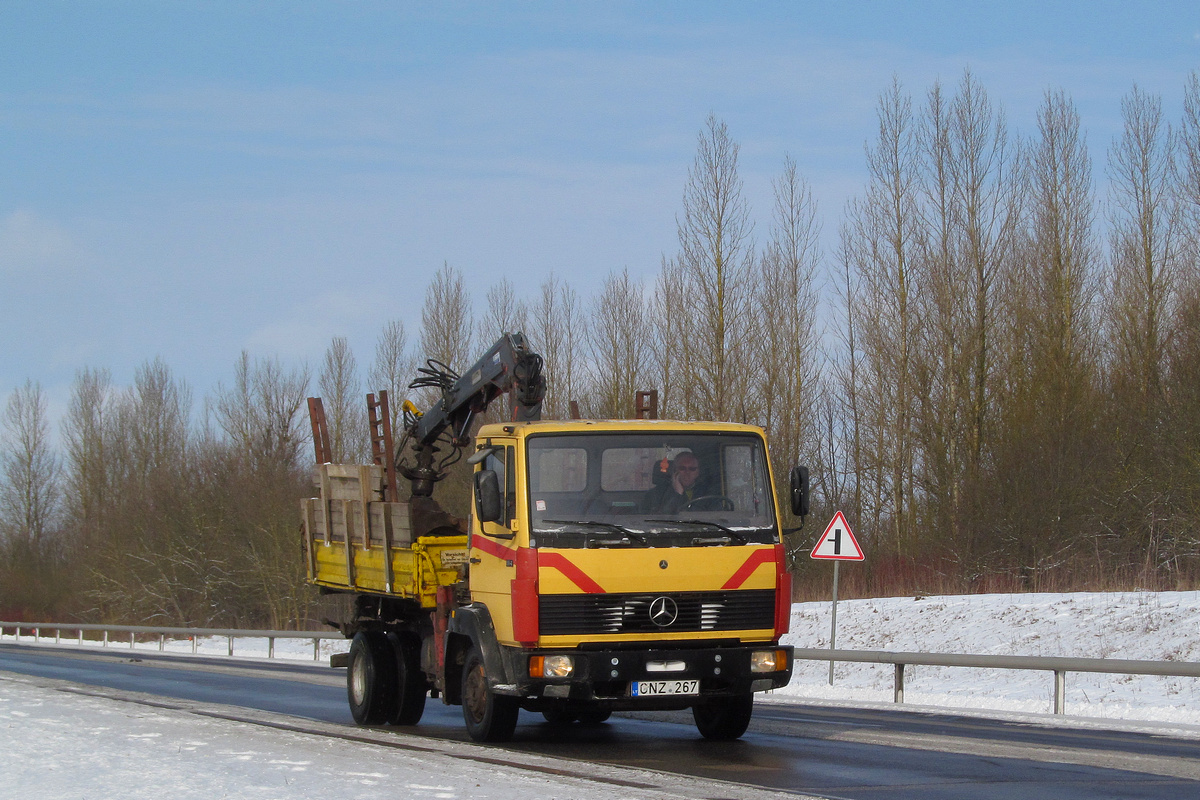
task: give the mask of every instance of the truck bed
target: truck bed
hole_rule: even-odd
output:
[[[438,528],[439,535],[415,536],[411,503],[382,501],[382,468],[371,465],[317,464],[313,482],[320,496],[301,500],[304,545],[309,582],[331,589],[417,599],[422,607],[435,608],[437,587],[456,583],[467,558],[467,536],[456,529]]]

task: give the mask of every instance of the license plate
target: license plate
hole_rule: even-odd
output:
[[[636,681],[631,683],[631,695],[635,697],[667,695],[695,695],[699,693],[699,680],[667,680],[665,681]]]

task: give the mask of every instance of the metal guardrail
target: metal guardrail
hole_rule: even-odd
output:
[[[1054,714],[1065,714],[1065,677],[1068,672],[1183,677],[1200,677],[1200,662],[1187,662],[1117,659],[934,653],[796,648],[793,657],[798,660],[838,662],[893,664],[894,669],[894,702],[903,704],[905,671],[906,666],[926,666],[1046,671],[1054,674]],[[129,647],[134,649],[138,636],[158,636],[159,651],[164,651],[167,636],[190,637],[193,653],[197,653],[197,639],[205,635],[228,638],[228,655],[233,656],[235,638],[266,638],[268,642],[268,658],[273,658],[275,639],[311,639],[313,643],[313,659],[320,660],[320,640],[344,640],[340,633],[292,631],[136,626],[60,623],[21,623],[0,621],[0,636],[6,636],[11,629],[19,642],[23,631],[29,631],[36,643],[42,639],[45,631],[54,631],[54,642],[61,643],[63,630],[75,632],[77,643],[83,645],[85,632],[100,632],[102,646],[109,646],[110,632],[129,633]]]
[[[904,672],[906,666],[929,666],[1048,671],[1054,673],[1054,714],[1065,714],[1065,677],[1068,672],[1185,677],[1200,677],[1200,662],[1182,662],[1120,659],[923,653],[907,652],[842,650],[795,648],[794,658],[798,660],[894,664],[894,703],[904,703]]]
[[[129,648],[134,650],[138,637],[158,637],[159,651],[164,651],[167,636],[190,638],[193,654],[197,653],[198,638],[206,636],[226,637],[228,641],[228,656],[234,656],[234,639],[239,638],[266,638],[268,642],[268,658],[275,658],[275,640],[280,639],[311,639],[313,643],[313,660],[320,660],[320,640],[343,640],[342,634],[334,632],[280,631],[264,630],[135,626],[65,623],[21,623],[0,621],[0,636],[6,636],[12,629],[15,641],[21,641],[22,631],[31,632],[34,642],[40,642],[42,638],[50,638],[43,632],[54,631],[54,643],[61,643],[63,631],[74,632],[77,644],[84,644],[84,632],[99,632],[103,634],[99,640],[104,648],[110,645],[110,633],[128,633]]]

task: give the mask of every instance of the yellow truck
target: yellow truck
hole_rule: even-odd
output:
[[[791,648],[778,643],[789,624],[791,589],[766,442],[761,428],[741,424],[648,419],[540,421],[541,363],[519,334],[507,334],[463,377],[432,361],[416,384],[440,388],[441,397],[427,413],[406,412],[404,442],[392,448],[386,397],[369,396],[376,465],[328,464],[319,400],[311,400],[319,496],[303,502],[303,531],[310,581],[344,600],[340,629],[353,642],[345,659],[349,704],[358,724],[417,724],[428,696],[461,706],[469,734],[476,741],[502,741],[512,736],[522,708],[557,723],[602,723],[615,710],[691,709],[700,734],[711,739],[737,739],[749,726],[755,693],[785,686],[791,678]],[[473,509],[467,521],[443,512],[431,495],[448,465],[464,453],[473,469]],[[506,392],[512,395],[513,421],[485,424],[471,435],[474,418]],[[800,516],[808,511],[808,471],[799,465],[791,470],[791,507]],[[398,500],[397,475],[411,481],[407,498]]]

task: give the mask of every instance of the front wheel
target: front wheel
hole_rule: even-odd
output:
[[[733,740],[742,736],[747,729],[753,712],[754,697],[752,692],[737,696],[713,698],[693,707],[693,714],[697,728],[706,739],[724,741]]]
[[[476,742],[498,742],[510,739],[515,729],[520,708],[518,698],[494,694],[489,687],[482,656],[477,648],[472,648],[467,657],[462,674],[462,701],[463,715],[469,735]]]
[[[347,686],[348,699],[352,715],[356,723],[363,725],[378,725],[386,721],[393,712],[396,699],[396,676],[394,655],[385,635],[375,631],[360,631],[354,635],[348,657]]]

